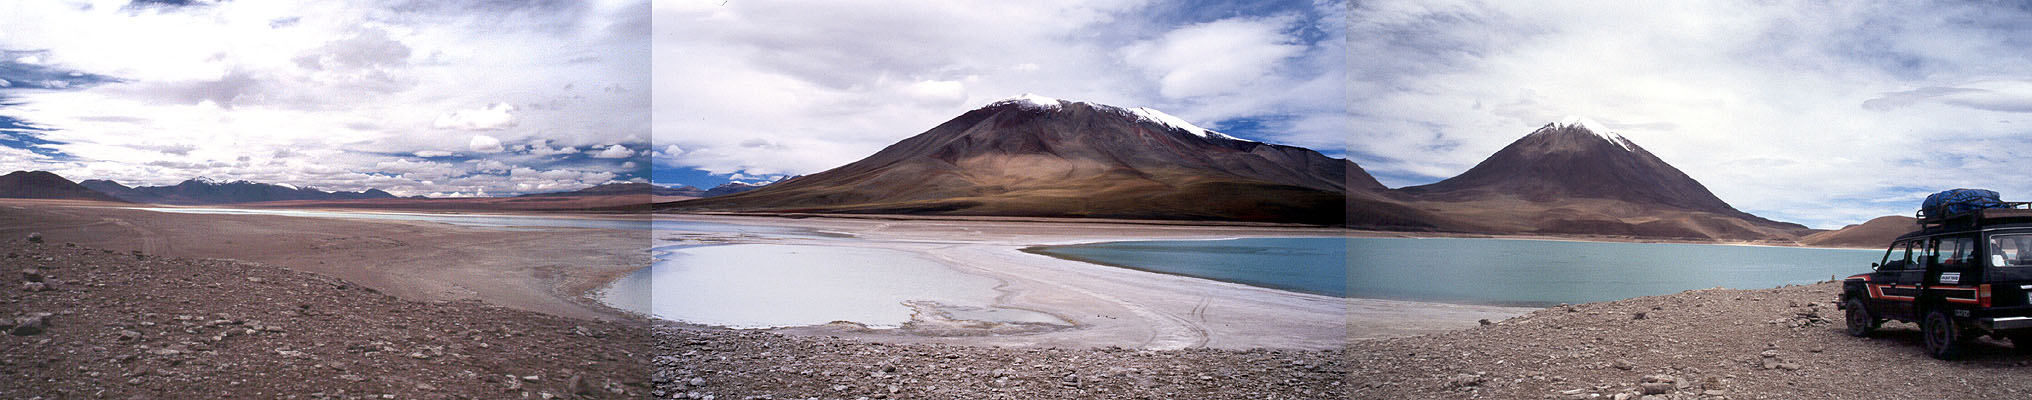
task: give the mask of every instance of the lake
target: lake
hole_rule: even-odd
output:
[[[1605,301],[1715,287],[1749,289],[1812,283],[1864,272],[1884,253],[1880,250],[1862,250],[1691,244],[1621,243],[1467,238],[1247,238],[1222,240],[1134,241],[1030,248],[1026,251],[1101,264],[1332,296],[1503,305],[1535,306]]]
[[[674,321],[739,328],[763,328],[817,325],[846,320],[873,328],[897,328],[912,320],[913,313],[934,312],[956,320],[1027,323],[1068,324],[1051,314],[995,306],[1000,280],[966,273],[903,251],[845,246],[762,244],[658,247],[655,265],[620,279],[605,287],[599,297],[610,305]]]

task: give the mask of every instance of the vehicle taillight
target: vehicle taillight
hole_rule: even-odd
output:
[[[1978,286],[1976,295],[1980,306],[1983,307],[1990,307],[1992,302],[1992,290],[1990,284],[1982,284]]]

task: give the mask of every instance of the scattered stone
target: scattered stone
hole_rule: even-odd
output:
[[[1486,382],[1485,378],[1479,375],[1463,374],[1459,374],[1450,379],[1446,386],[1450,388],[1458,388],[1476,386]]]
[[[25,282],[23,285],[23,289],[28,292],[40,292],[48,290],[48,285],[44,282]]]
[[[16,336],[27,336],[40,334],[46,331],[49,327],[49,318],[53,315],[49,313],[34,313],[21,317],[15,318],[9,333]]]
[[[43,243],[44,241],[43,235],[39,232],[32,232],[27,235],[27,240],[32,243]]]

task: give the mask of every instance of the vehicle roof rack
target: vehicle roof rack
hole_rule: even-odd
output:
[[[2032,202],[2002,202],[2003,207],[1979,209],[1960,213],[1935,215],[1929,216],[1923,210],[1915,214],[1923,231],[1932,232],[1949,228],[1974,227],[1989,224],[2016,222],[2032,222]]]

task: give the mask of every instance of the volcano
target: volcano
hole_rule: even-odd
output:
[[[1740,211],[1714,195],[1702,184],[1630,140],[1584,117],[1570,117],[1545,125],[1509,145],[1462,174],[1433,184],[1397,189],[1421,207],[1477,224],[1463,230],[1512,233],[1567,233],[1715,239],[1766,239],[1795,237],[1810,231],[1802,225],[1773,221]]]
[[[1155,109],[1122,107],[1025,95],[994,102],[966,113],[858,161],[831,170],[778,182],[749,192],[658,205],[663,210],[787,213],[846,213],[1246,221],[1401,227],[1426,226],[1428,216],[1383,197],[1386,188],[1355,163],[1304,148],[1246,140],[1202,128]]]

